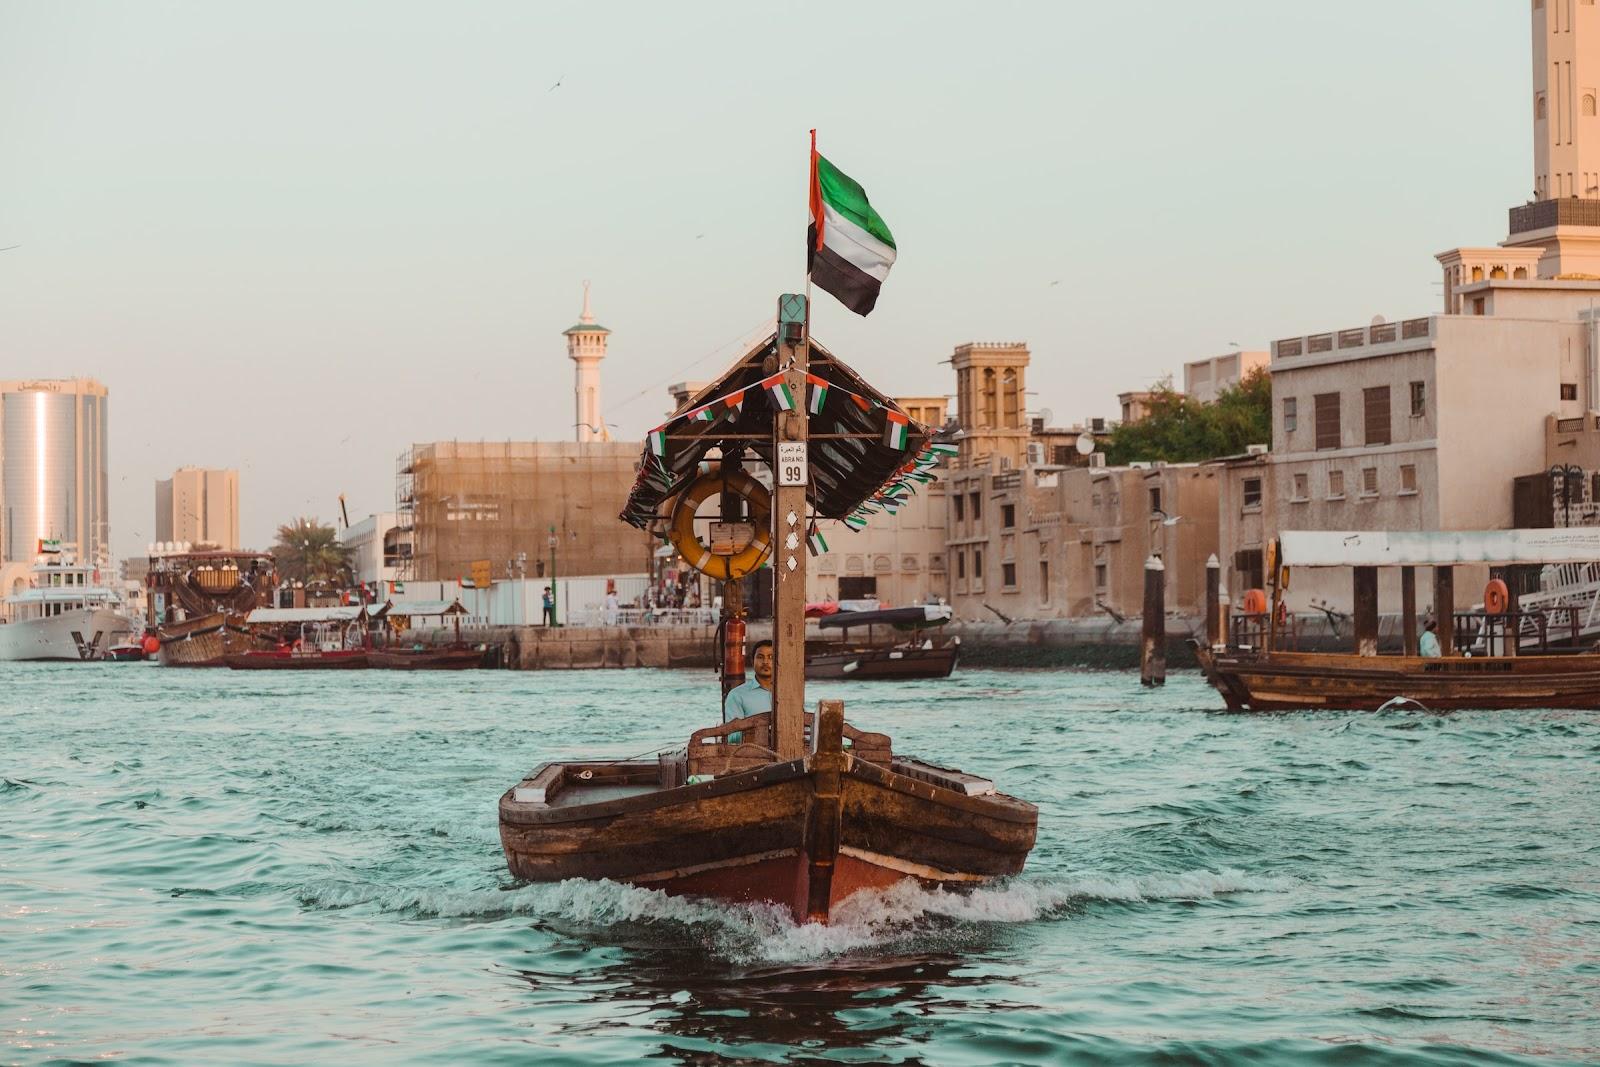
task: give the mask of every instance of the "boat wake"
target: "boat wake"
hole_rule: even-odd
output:
[[[1133,875],[1087,873],[1066,877],[1020,878],[966,892],[927,889],[908,881],[887,889],[860,892],[836,907],[829,925],[795,923],[786,908],[768,904],[736,904],[679,896],[615,882],[573,879],[561,883],[493,889],[375,887],[369,884],[331,883],[307,887],[298,895],[303,906],[332,910],[349,909],[427,919],[490,921],[522,917],[571,936],[628,941],[648,928],[650,941],[678,937],[695,941],[731,963],[796,962],[878,950],[904,951],[910,942],[925,943],[930,935],[955,942],[1001,925],[1060,920],[1104,903],[1129,904],[1206,901],[1235,894],[1288,891],[1294,880],[1224,869]]]

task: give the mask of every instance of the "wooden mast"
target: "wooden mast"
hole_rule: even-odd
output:
[[[805,600],[807,548],[808,424],[805,387],[809,353],[809,309],[806,295],[784,294],[778,301],[777,346],[778,364],[796,404],[794,410],[774,412],[772,454],[774,487],[771,520],[773,524],[771,565],[774,576],[774,666],[773,701],[774,749],[780,762],[799,759],[806,755],[804,739],[805,684]],[[792,459],[798,454],[798,470]]]

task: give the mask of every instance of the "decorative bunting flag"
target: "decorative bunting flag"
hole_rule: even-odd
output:
[[[850,393],[851,399],[862,412],[869,412],[878,406],[876,402],[869,399],[858,394]]]
[[[929,450],[935,454],[953,456],[959,454],[959,447],[955,445],[946,443],[935,443],[929,446]]]
[[[905,414],[889,409],[885,409],[886,423],[883,439],[885,445],[889,447],[903,450],[907,447],[908,439],[908,427],[909,419]]]
[[[687,416],[691,421],[708,422],[714,421],[716,416],[709,404],[692,411]]]
[[[665,425],[657,427],[650,431],[648,436],[651,452],[660,459],[665,460],[667,443]]]
[[[867,525],[866,520],[856,515],[850,515],[843,520],[851,529],[859,531]]]
[[[819,414],[824,407],[830,386],[824,379],[808,373],[806,377],[810,392],[808,408],[810,414]]]
[[[745,391],[741,389],[723,398],[724,414],[728,419],[737,418],[742,412]]]
[[[811,555],[815,556],[825,553],[829,550],[828,545],[822,533],[815,523],[811,523],[807,538],[808,548]]]
[[[792,392],[786,383],[782,372],[760,381],[761,387],[767,390],[775,409],[779,411],[790,411],[795,409],[795,403]]]

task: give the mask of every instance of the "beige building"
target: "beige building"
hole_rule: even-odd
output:
[[[449,442],[416,444],[398,459],[396,544],[409,537],[413,551],[408,559],[397,554],[392,561],[400,580],[449,580],[469,575],[472,562],[487,560],[495,577],[508,573],[544,578],[553,560],[557,575],[603,576],[647,572],[652,544],[648,535],[618,524],[618,518],[634,480],[641,447],[639,443],[513,442]]]
[[[1236,386],[1243,380],[1256,372],[1267,368],[1271,358],[1269,351],[1233,351],[1206,359],[1187,362],[1184,366],[1183,390],[1186,395],[1202,403],[1213,403],[1223,391]]]
[[[1030,424],[1025,409],[1025,376],[1030,357],[1026,343],[968,343],[956,347],[951,362],[957,376],[957,422],[963,436],[961,440],[962,460],[979,464],[992,456],[1008,467],[1023,464],[1030,435]]]
[[[230,469],[210,469],[184,466],[170,478],[155,483],[155,541],[187,542],[197,546],[205,545],[228,551],[240,549],[238,471]]]
[[[107,459],[108,390],[94,379],[0,380],[0,561],[31,566],[41,541],[60,541],[86,562],[108,563],[110,550]]]

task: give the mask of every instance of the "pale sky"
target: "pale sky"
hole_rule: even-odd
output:
[[[1273,0],[1011,3],[758,3],[0,2],[0,247],[0,321],[0,378],[94,376],[110,387],[111,528],[118,555],[139,554],[153,535],[153,483],[184,464],[240,469],[243,540],[264,548],[277,524],[301,513],[333,520],[343,490],[354,518],[393,507],[394,458],[413,440],[571,438],[571,368],[560,332],[577,319],[583,278],[592,279],[596,316],[614,332],[602,377],[613,432],[634,440],[661,420],[669,382],[710,376],[803,278],[806,130],[818,126],[821,150],[863,184],[896,235],[900,256],[874,314],[863,321],[819,293],[812,329],[821,341],[892,395],[954,392],[946,357],[958,342],[1026,340],[1033,350],[1029,403],[1063,423],[1115,413],[1115,395],[1180,370],[1183,362],[1287,336],[1429,313],[1440,303],[1436,251],[1502,240],[1508,207],[1532,195],[1530,16],[1526,0]]]

